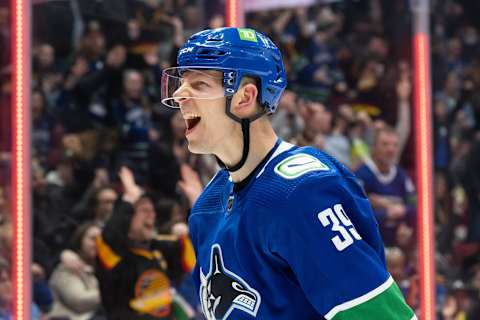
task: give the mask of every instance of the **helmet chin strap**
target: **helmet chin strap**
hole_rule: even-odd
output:
[[[244,165],[248,157],[249,152],[250,140],[250,124],[265,114],[266,114],[266,109],[258,113],[250,118],[240,118],[235,115],[231,112],[231,104],[232,96],[226,96],[226,113],[228,117],[237,122],[241,124],[243,140],[243,148],[241,160],[236,164],[232,166],[228,167],[216,156],[217,161],[220,167],[224,168],[230,172],[234,172],[240,170]]]

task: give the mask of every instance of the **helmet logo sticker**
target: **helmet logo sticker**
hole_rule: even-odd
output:
[[[286,158],[278,164],[276,166],[274,169],[275,173],[286,179],[294,179],[299,177],[309,172],[314,171],[330,171],[329,167],[322,162],[318,159],[308,154],[300,153]]]
[[[237,28],[241,40],[254,42],[258,42],[257,39],[256,33],[253,29],[243,28]]]
[[[187,47],[185,48],[184,48],[179,51],[179,55],[181,55],[185,53],[188,53],[193,51],[194,47]]]

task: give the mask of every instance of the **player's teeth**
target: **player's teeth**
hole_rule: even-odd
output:
[[[184,118],[189,120],[190,119],[199,118],[200,116],[196,114],[184,114]]]

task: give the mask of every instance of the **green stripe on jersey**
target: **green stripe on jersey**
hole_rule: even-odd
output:
[[[395,282],[390,280],[391,278],[385,284],[389,283],[390,285],[383,291],[365,301],[358,304],[354,300],[341,305],[342,307],[337,309],[338,311],[333,316],[327,317],[327,319],[336,320],[353,320],[376,319],[401,320],[407,320],[416,319],[416,318],[411,308],[407,305],[399,288]]]

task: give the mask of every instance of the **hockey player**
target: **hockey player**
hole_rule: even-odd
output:
[[[416,319],[414,313],[406,304],[397,286],[386,269],[383,245],[370,204],[352,174],[341,164],[324,153],[311,147],[300,148],[277,139],[266,115],[275,112],[281,95],[286,86],[285,72],[280,51],[268,37],[252,29],[234,28],[204,30],[190,37],[177,54],[178,67],[164,70],[162,81],[162,102],[168,106],[179,108],[187,124],[186,136],[189,149],[192,153],[214,154],[223,167],[206,187],[194,206],[189,220],[191,236],[197,259],[194,274],[204,314],[209,319],[269,319],[283,320],[346,319],[405,320]]]

